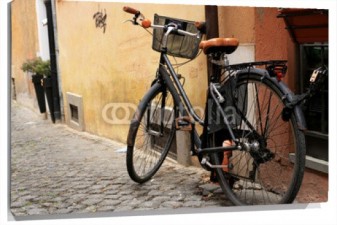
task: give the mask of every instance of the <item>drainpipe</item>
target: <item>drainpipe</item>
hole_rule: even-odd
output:
[[[215,4],[215,6],[211,5],[206,5],[205,7],[206,27],[206,38],[207,40],[213,38],[219,37],[218,15],[218,8]],[[208,82],[210,82],[210,77],[211,79],[212,74],[214,74],[216,69],[212,65],[208,59],[207,64],[208,78]]]
[[[216,6],[210,5],[206,5],[205,8],[206,26],[206,37],[207,39],[219,37],[218,20],[218,7]]]
[[[58,36],[57,24],[56,11],[56,2],[55,0],[51,0],[52,9],[53,23],[54,33],[55,51],[56,59],[56,63],[58,74],[57,78],[58,80],[58,89],[59,95],[60,113],[60,117],[61,121],[64,121],[64,111],[63,94],[61,86],[62,82],[61,81],[61,77],[60,75],[61,73],[59,65],[59,55]]]
[[[57,64],[56,45],[55,31],[56,29],[55,25],[56,23],[54,14],[53,5],[54,1],[50,0],[46,0],[45,3],[47,12],[48,26],[49,47],[50,51],[51,76],[52,94],[52,100],[53,110],[50,111],[53,122],[60,122],[61,120],[60,94],[59,89],[59,80]]]

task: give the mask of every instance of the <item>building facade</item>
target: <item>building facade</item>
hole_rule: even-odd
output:
[[[130,119],[144,93],[150,86],[155,75],[160,53],[151,50],[152,38],[145,30],[126,21],[133,16],[122,11],[124,3],[90,2],[60,0],[51,1],[54,15],[53,27],[55,31],[54,35],[58,85],[61,113],[61,119],[73,128],[109,138],[125,143]],[[277,59],[288,60],[288,73],[284,80],[295,93],[303,91],[304,78],[303,72],[305,65],[304,60],[308,58],[307,49],[311,47],[316,51],[318,46],[321,50],[324,59],[327,50],[328,42],[299,44],[294,41],[286,28],[284,20],[278,17],[280,11],[275,8],[235,7],[218,6],[219,35],[223,37],[237,37],[240,42],[239,49],[228,57],[232,63]],[[37,57],[49,58],[47,37],[42,22],[47,15],[43,13],[44,0],[13,0],[12,5],[12,77],[15,81],[16,100],[32,108],[37,108],[33,89],[29,75],[19,68],[26,59]],[[196,59],[184,66],[179,68],[179,72],[185,76],[185,88],[191,99],[192,104],[198,108],[197,112],[202,114],[207,90],[207,57],[201,53]],[[205,6],[150,4],[133,4],[129,5],[140,10],[145,16],[152,20],[154,13],[171,17],[197,21],[205,21]],[[299,195],[308,195],[308,202],[327,200],[327,171],[311,167],[306,172],[303,187]],[[327,126],[311,133],[316,139],[307,137],[309,143],[322,141],[325,150],[321,150],[321,145],[315,146],[319,151],[312,151],[311,157],[317,158],[327,164]],[[320,118],[321,123],[327,124],[328,117],[310,113],[309,118]],[[186,61],[177,59],[178,63]]]

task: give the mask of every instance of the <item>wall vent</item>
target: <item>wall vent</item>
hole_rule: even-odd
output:
[[[70,109],[70,119],[73,120],[73,121],[78,123],[79,122],[79,118],[78,107],[74,105],[70,104],[69,103]]]
[[[80,131],[84,131],[84,127],[83,110],[83,103],[82,96],[72,93],[68,92],[66,94],[68,104],[67,107],[67,112],[66,123],[72,128]]]

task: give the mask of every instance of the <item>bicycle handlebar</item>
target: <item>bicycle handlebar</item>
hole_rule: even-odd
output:
[[[133,22],[134,25],[139,25],[139,23],[137,22],[138,18],[141,23],[140,25],[144,28],[148,28],[151,27],[151,21],[147,19],[145,19],[144,15],[142,15],[140,11],[131,7],[125,6],[123,7],[123,11],[124,11],[131,14],[135,15],[132,22]]]
[[[150,28],[150,27],[154,29],[163,29],[167,28],[167,26],[159,25],[152,25],[151,21],[143,16],[139,10],[133,8],[128,6],[124,6],[122,10],[126,12],[135,15],[135,16],[133,19],[133,24],[135,25],[139,25],[139,24],[137,21],[138,18],[141,23],[140,24],[143,28]],[[205,22],[195,22],[195,25],[198,30],[202,33],[205,33],[206,29],[205,24]],[[179,29],[175,28],[175,32],[176,32],[182,35],[191,36],[196,36],[200,34],[198,33],[192,33]]]
[[[123,11],[124,11],[128,13],[136,15],[136,14],[140,14],[140,11],[136,9],[126,6],[123,7]]]
[[[206,23],[205,22],[197,21],[195,23],[196,28],[201,32],[201,33],[206,34]]]

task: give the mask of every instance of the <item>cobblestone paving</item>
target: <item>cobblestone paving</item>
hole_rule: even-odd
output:
[[[120,151],[124,146],[123,144],[82,132],[75,131],[62,124],[53,124],[48,120],[43,120],[38,115],[16,103],[12,103],[11,122],[11,211],[14,216],[102,212],[116,212],[146,210],[174,209],[183,208],[200,208],[215,207],[231,205],[227,199],[221,194],[218,187],[208,183],[208,173],[200,168],[182,166],[167,160],[151,181],[141,185],[134,182],[128,177],[125,162],[125,152]]]

